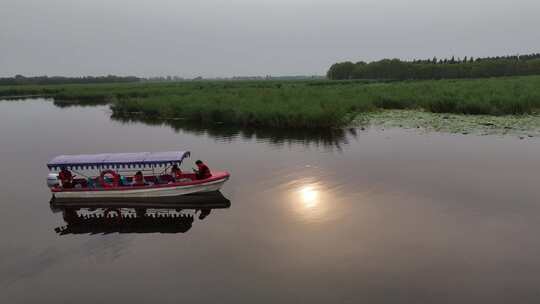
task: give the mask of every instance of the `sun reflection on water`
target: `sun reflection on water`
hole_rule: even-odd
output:
[[[328,207],[326,200],[328,199],[325,189],[321,183],[310,180],[300,180],[290,184],[290,205],[295,214],[300,217],[303,221],[315,222],[324,220],[325,216],[327,215]]]
[[[317,189],[316,189],[311,185],[305,185],[307,186],[302,186],[299,190],[301,201],[305,208],[313,208],[317,207],[319,194]]]

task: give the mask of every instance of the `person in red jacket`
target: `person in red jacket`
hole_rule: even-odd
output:
[[[72,184],[73,179],[73,175],[72,174],[66,167],[62,167],[60,172],[59,173],[58,178],[61,182],[61,184],[63,188],[72,188],[73,186],[73,182]]]
[[[182,178],[182,172],[180,168],[179,168],[177,164],[174,164],[171,169],[171,174],[174,180],[178,180],[178,179]]]
[[[133,177],[133,181],[132,185],[135,186],[141,186],[145,185],[144,179],[143,175],[141,171],[137,171],[135,175]]]
[[[202,160],[198,160],[194,163],[197,165],[198,169],[198,170],[195,171],[197,179],[205,179],[211,177],[212,175],[208,166],[201,161]]]

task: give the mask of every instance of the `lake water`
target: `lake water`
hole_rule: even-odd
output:
[[[413,130],[372,128],[321,133],[284,133],[274,130],[239,130],[219,128],[207,131],[198,128],[113,120],[107,106],[59,108],[49,100],[0,101],[0,162],[2,166],[0,240],[0,303],[15,303],[310,303],[537,303],[540,299],[540,239],[536,233],[540,230],[540,138],[528,138],[421,133]],[[175,233],[58,234],[54,229],[66,225],[61,213],[54,213],[49,205],[50,193],[45,184],[46,162],[57,154],[176,150],[189,149],[193,154],[183,167],[189,169],[195,159],[204,159],[212,169],[226,169],[233,175],[221,191],[230,202],[230,208],[215,209],[202,221],[196,215],[186,231]]]

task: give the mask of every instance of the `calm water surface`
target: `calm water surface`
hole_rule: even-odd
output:
[[[288,137],[276,131],[201,130],[193,128],[112,120],[107,106],[58,108],[50,100],[0,102],[0,162],[2,166],[0,206],[0,303],[181,303],[300,303],[538,303],[540,270],[540,140],[536,138],[522,140],[512,137],[453,135],[436,133],[424,134],[406,130],[349,130],[327,134],[292,134]],[[45,185],[46,162],[56,154],[171,150],[190,149],[194,157],[183,167],[190,168],[194,159],[204,159],[212,168],[229,170],[233,176],[221,192],[231,203],[230,208],[215,209],[203,220],[196,218],[184,233],[59,234],[53,229],[65,225],[62,215],[52,211],[49,204],[50,194]]]

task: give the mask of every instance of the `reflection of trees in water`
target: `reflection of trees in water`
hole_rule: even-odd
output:
[[[53,103],[56,106],[62,108],[75,107],[90,107],[109,104],[111,102],[105,96],[97,97],[93,96],[92,98],[82,98],[78,97],[77,99],[64,99],[60,97],[55,97]]]
[[[257,127],[251,127],[233,126],[216,123],[203,123],[191,122],[179,119],[165,119],[139,115],[135,114],[132,116],[123,116],[112,114],[111,119],[125,123],[135,122],[158,126],[168,126],[172,128],[176,131],[181,131],[197,135],[206,135],[224,141],[231,141],[238,137],[248,140],[255,139],[263,140],[275,145],[280,145],[288,143],[305,144],[305,145],[312,144],[325,147],[333,147],[340,149],[342,145],[347,144],[350,136],[357,138],[357,132],[355,128],[307,128],[297,129]],[[55,98],[54,105],[61,108],[74,107],[89,107],[108,104],[111,102],[104,96],[97,98],[93,96],[88,98],[69,99]]]
[[[341,148],[341,145],[347,144],[350,136],[357,138],[357,132],[355,128],[316,129],[318,128],[292,129],[243,127],[218,124],[207,124],[190,122],[178,119],[163,119],[144,116],[119,116],[112,114],[111,119],[125,123],[140,122],[148,125],[163,126],[168,126],[177,131],[187,132],[196,135],[205,135],[216,138],[222,141],[231,141],[238,137],[249,140],[254,139],[264,140],[276,145],[281,145],[286,143],[313,144],[319,146]]]

